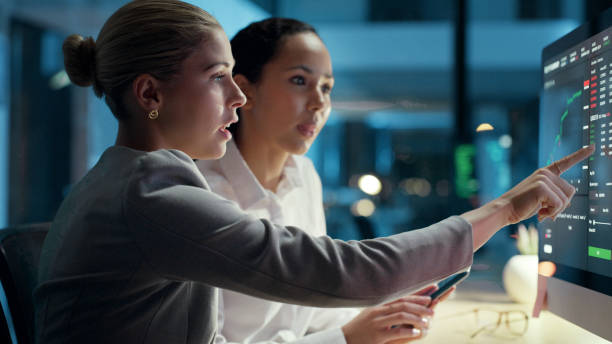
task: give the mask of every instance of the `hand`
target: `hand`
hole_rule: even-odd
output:
[[[347,344],[384,344],[396,342],[401,343],[420,338],[428,328],[430,320],[433,315],[433,311],[426,306],[431,302],[430,297],[421,295],[411,295],[380,306],[368,308],[362,311],[358,316],[342,327]]]
[[[562,173],[589,156],[594,152],[594,145],[579,150],[547,166],[539,169],[500,197],[476,209],[466,212],[460,216],[472,225],[473,245],[474,252],[485,243],[499,229],[510,224],[516,223],[537,213],[540,221],[547,217],[554,218],[568,206],[575,192],[575,188],[560,177]]]
[[[384,344],[401,344],[417,339],[421,338],[425,336],[431,324],[430,320],[427,329],[421,329],[421,333],[416,337],[408,340],[406,339],[402,339],[392,340]],[[431,302],[428,307],[434,309],[436,305],[443,301],[447,299],[452,292],[456,289],[456,286],[453,286],[445,292],[436,300]],[[429,295],[439,289],[437,285],[433,285],[423,289],[414,294],[417,295]]]
[[[591,145],[552,163],[551,165],[539,169],[503,195],[499,199],[508,203],[509,207],[510,215],[508,219],[508,223],[516,223],[537,213],[540,221],[548,217],[555,219],[569,204],[575,192],[575,187],[571,185],[560,177],[562,173],[589,156],[594,152],[594,146]]]
[[[457,287],[453,286],[452,287],[441,295],[437,300],[433,301],[429,304],[428,305],[429,308],[434,309],[436,305],[445,300],[449,297],[449,296],[456,288]],[[420,290],[413,294],[413,295],[417,295],[428,296],[432,294],[438,290],[439,289],[436,283]]]
[[[456,286],[453,286],[446,291],[436,300],[432,301],[429,307],[433,309],[438,304],[443,301],[447,299],[450,295],[456,288]],[[436,289],[437,291],[437,286]]]

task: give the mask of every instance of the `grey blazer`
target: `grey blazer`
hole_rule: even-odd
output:
[[[108,149],[94,168],[74,187],[59,209],[43,248],[38,286],[35,292],[37,343],[211,343],[215,335],[217,305],[216,286],[276,301],[323,307],[369,306],[403,295],[468,267],[473,260],[471,225],[460,217],[452,217],[426,228],[378,239],[345,242],[325,237],[312,237],[293,227],[282,227],[247,215],[232,203],[210,192],[204,178],[187,154],[174,150],[146,152],[115,146]]]

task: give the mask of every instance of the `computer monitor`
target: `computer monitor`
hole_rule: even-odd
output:
[[[539,163],[543,166],[589,144],[595,144],[596,150],[593,156],[569,170],[563,175],[577,190],[571,204],[555,221],[547,220],[539,223],[539,260],[555,268],[554,275],[547,282],[548,303],[550,311],[608,340],[612,339],[612,123],[612,7],[592,21],[585,24],[543,49],[542,56],[542,87],[540,101],[539,140]]]

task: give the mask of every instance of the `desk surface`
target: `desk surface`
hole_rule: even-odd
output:
[[[439,304],[436,308],[431,327],[426,337],[413,343],[458,343],[480,343],[493,344],[498,343],[569,344],[609,344],[610,342],[583,329],[547,311],[543,311],[538,318],[531,318],[531,305],[510,302],[505,295],[484,292],[478,288],[467,289],[460,288],[454,297]],[[469,337],[477,328],[473,323],[474,315],[469,313],[474,308],[494,310],[498,311],[521,310],[529,315],[527,332],[522,336],[513,336],[506,331],[504,323],[492,334],[482,332],[473,339]],[[463,315],[455,314],[469,312]]]

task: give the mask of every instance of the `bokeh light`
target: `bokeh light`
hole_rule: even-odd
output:
[[[379,178],[373,175],[367,174],[360,177],[358,181],[358,185],[361,190],[365,193],[371,195],[376,195],[380,193],[382,189],[382,184]]]

